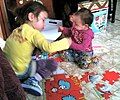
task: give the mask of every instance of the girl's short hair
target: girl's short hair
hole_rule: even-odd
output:
[[[81,9],[74,13],[74,15],[79,16],[80,16],[81,21],[82,19],[82,24],[88,24],[90,26],[91,25],[93,21],[93,17],[94,17],[92,13],[89,9],[85,8],[81,8]]]
[[[39,13],[43,11],[44,11],[48,12],[47,8],[45,6],[39,2],[35,1],[29,1],[29,2],[22,6],[16,9],[15,13],[16,17],[16,22],[20,24],[22,24],[26,22],[27,20],[28,22],[28,15],[31,11],[37,18],[39,14]]]

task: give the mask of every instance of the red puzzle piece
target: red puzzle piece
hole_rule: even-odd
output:
[[[103,79],[102,80],[106,81],[106,80],[110,82],[108,83],[112,85],[117,81],[118,81],[120,77],[120,73],[113,71],[107,71],[109,70],[105,71],[105,73],[103,75]]]

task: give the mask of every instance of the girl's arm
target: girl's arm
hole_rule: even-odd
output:
[[[52,53],[58,51],[65,50],[69,48],[72,42],[71,43],[71,38],[64,38],[60,40],[53,42],[51,42],[51,43],[46,40],[44,36],[40,33],[38,35],[37,33],[34,37],[33,43],[34,42],[33,44],[37,47],[47,52]]]
[[[59,31],[63,33],[64,35],[69,37],[71,34],[71,28],[64,27],[60,26],[59,29]]]

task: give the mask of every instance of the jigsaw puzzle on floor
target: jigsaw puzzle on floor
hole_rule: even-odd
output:
[[[98,99],[95,100],[109,100],[111,95],[113,95],[113,91],[111,91],[112,87],[116,84],[115,83],[119,81],[120,77],[120,73],[113,71],[106,70],[102,75],[97,74],[93,72],[85,72],[82,76],[81,74],[81,78],[76,77],[76,76],[64,74],[59,74],[55,75],[51,78],[46,80],[45,85],[46,100],[86,100],[85,98],[86,90],[90,92]],[[89,84],[89,87],[87,87],[87,84]],[[89,100],[88,98],[87,100]]]
[[[81,90],[82,90],[80,83],[81,83],[79,79],[76,77],[71,76],[73,75],[69,76],[71,75],[61,74],[57,74],[59,75],[54,75],[53,78],[47,80],[45,84],[46,94],[46,100],[85,100],[84,97],[84,95]]]

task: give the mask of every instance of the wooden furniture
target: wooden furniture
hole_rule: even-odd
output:
[[[0,21],[0,37],[3,37],[1,38],[6,39],[9,35],[10,33],[9,28],[8,17],[7,19],[6,9],[5,5],[4,0],[0,0],[0,18],[1,16]]]
[[[43,3],[47,8],[49,12],[49,18],[54,18],[55,17],[53,7],[53,0],[41,0]]]
[[[35,0],[40,2],[44,3],[42,4],[46,6],[49,12],[49,16],[50,18],[54,18],[53,4],[53,0]],[[27,2],[32,0],[16,0],[17,6],[21,6],[21,5],[26,3]]]

